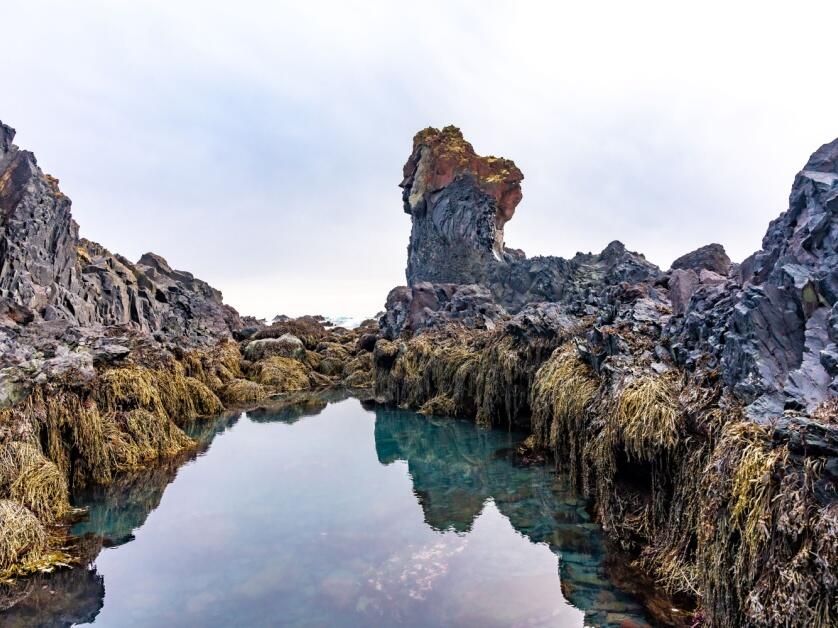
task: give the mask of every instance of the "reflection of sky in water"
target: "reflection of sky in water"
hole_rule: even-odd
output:
[[[517,442],[516,435],[478,430],[467,422],[423,418],[408,412],[388,410],[364,411],[356,400],[310,407],[319,416],[302,419],[299,412],[258,413],[253,420],[242,419],[216,437],[207,453],[155,480],[156,491],[138,482],[126,486],[123,497],[134,505],[127,510],[115,499],[96,498],[90,523],[84,526],[123,544],[102,550],[94,562],[105,583],[105,601],[95,623],[107,626],[228,626],[232,625],[347,626],[387,625],[512,626],[582,626],[584,610],[589,625],[617,624],[628,616],[638,620],[637,605],[610,585],[600,574],[601,538],[576,499],[547,468],[518,468],[496,452]],[[151,510],[144,522],[133,497],[140,495]],[[135,539],[128,541],[133,521]]]

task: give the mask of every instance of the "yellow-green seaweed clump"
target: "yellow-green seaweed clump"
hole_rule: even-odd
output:
[[[13,441],[0,445],[0,496],[7,497],[21,503],[43,521],[52,522],[64,516],[70,510],[67,481],[56,465],[45,457],[38,446],[30,443]]]
[[[269,396],[269,392],[267,388],[259,383],[243,379],[234,379],[225,385],[220,392],[222,398],[228,403],[237,404],[261,401]]]
[[[6,579],[14,574],[13,570],[24,572],[30,566],[39,562],[47,552],[48,546],[48,538],[45,528],[34,514],[21,504],[13,500],[5,499],[0,499],[0,579]]]
[[[573,346],[566,346],[556,350],[537,372],[531,392],[532,430],[538,444],[549,447],[559,456],[560,451],[567,453],[571,469],[575,470],[580,461],[585,435],[587,412],[597,393],[599,384],[593,371],[578,355]]]
[[[300,361],[290,358],[279,356],[274,356],[256,362],[253,366],[254,379],[259,384],[269,387],[277,392],[286,392],[303,390],[309,388],[310,384],[309,372]]]
[[[619,396],[616,408],[617,427],[620,439],[624,445],[627,453],[637,459],[652,460],[660,451],[673,449],[678,442],[681,425],[681,415],[677,402],[678,389],[674,375],[647,375],[636,379],[629,383]]]

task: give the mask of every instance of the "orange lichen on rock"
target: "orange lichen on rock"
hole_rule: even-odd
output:
[[[459,128],[449,125],[441,130],[429,127],[417,133],[413,141],[413,152],[403,168],[404,179],[400,187],[410,189],[408,201],[411,210],[428,194],[447,186],[458,176],[467,173],[473,174],[482,191],[494,198],[498,206],[498,227],[512,218],[516,207],[522,198],[521,182],[525,176],[512,160],[490,156],[483,157],[476,154],[471,144],[465,140]]]

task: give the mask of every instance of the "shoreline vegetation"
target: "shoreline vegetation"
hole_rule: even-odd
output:
[[[408,251],[408,284],[390,291],[383,314],[355,329],[336,328],[321,317],[277,318],[270,324],[240,315],[222,302],[221,293],[149,252],[135,264],[81,237],[57,180],[41,172],[33,155],[12,145],[13,129],[0,125],[0,584],[74,564],[84,552],[68,537],[69,525],[81,515],[70,503],[74,491],[118,482],[135,470],[167,464],[199,446],[183,428],[228,409],[255,407],[278,394],[343,387],[365,391],[377,402],[529,433],[523,458],[554,463],[587,498],[607,535],[673,603],[649,602],[659,622],[677,625],[831,626],[838,618],[838,501],[835,480],[838,469],[838,283],[837,142],[821,147],[795,180],[788,211],[770,225],[761,252],[733,265],[720,245],[709,245],[679,258],[666,273],[616,241],[597,254],[531,258],[504,245],[503,228],[520,202],[523,175],[510,160],[478,156],[455,126],[418,132],[403,172],[404,208],[413,223]]]
[[[67,547],[67,524],[79,516],[69,503],[72,492],[94,485],[109,485],[123,474],[141,469],[195,448],[196,442],[181,429],[193,421],[217,416],[221,411],[255,406],[278,394],[320,389],[337,385],[356,387],[369,383],[371,354],[357,348],[357,338],[367,329],[328,328],[315,319],[294,320],[295,329],[307,328],[310,349],[301,349],[298,359],[281,355],[288,353],[288,336],[283,323],[264,329],[263,337],[278,340],[263,346],[257,360],[246,360],[235,341],[222,342],[212,349],[156,354],[152,363],[128,358],[119,366],[100,370],[92,381],[83,385],[60,381],[36,386],[24,401],[0,410],[0,426],[18,436],[0,443],[0,525],[0,582],[75,562]],[[246,351],[258,340],[245,344]]]

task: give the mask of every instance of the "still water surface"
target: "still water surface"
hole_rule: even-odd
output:
[[[2,626],[95,624],[99,626],[594,626],[647,625],[639,603],[613,585],[604,574],[607,555],[600,532],[573,491],[549,467],[516,465],[510,452],[522,435],[478,429],[466,421],[427,418],[408,411],[365,407],[356,399],[338,395],[303,403],[273,407],[200,424],[192,432],[203,444],[200,453],[124,479],[111,487],[78,497],[91,516],[73,530],[83,537],[92,565],[43,577],[32,594],[0,618]]]

